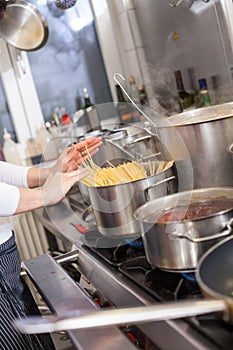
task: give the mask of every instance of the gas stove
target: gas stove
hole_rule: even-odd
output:
[[[71,206],[62,221],[62,232],[57,235],[71,241],[71,251],[57,256],[52,253],[28,260],[23,263],[25,269],[40,293],[52,311],[59,315],[75,308],[84,308],[92,311],[100,308],[111,307],[122,308],[145,305],[149,307],[152,304],[183,300],[193,300],[202,298],[194,273],[181,273],[166,271],[151,267],[147,260],[141,238],[132,241],[122,238],[109,245],[93,225],[86,225],[85,234],[78,231],[85,224],[77,213],[81,213],[70,200]],[[77,349],[113,349],[113,338],[115,349],[161,349],[167,350],[182,349],[188,350],[213,349],[232,349],[233,339],[233,326],[223,321],[219,314],[209,314],[174,320],[151,322],[141,324],[82,331],[67,331],[68,335]],[[46,228],[56,235],[56,229],[51,230],[51,222],[43,212],[38,212],[38,218]],[[65,211],[61,206],[56,205],[59,219],[59,210]],[[91,335],[95,342],[89,343]],[[74,241],[75,233],[79,238]],[[70,266],[75,272],[71,272]],[[57,294],[59,289],[59,298]]]
[[[188,273],[177,273],[166,271],[151,267],[147,261],[143,247],[143,243],[138,240],[135,245],[126,245],[110,250],[111,249],[91,248],[92,251],[117,269],[121,273],[134,283],[143,291],[153,298],[157,302],[161,302],[178,301],[184,299],[188,300],[203,298],[196,280],[194,272]],[[212,314],[189,317],[183,320],[187,325],[187,329],[190,327],[194,329],[207,340],[210,341],[209,348],[226,349],[232,348],[233,340],[233,326],[223,321],[220,314]]]

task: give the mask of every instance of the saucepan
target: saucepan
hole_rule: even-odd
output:
[[[222,318],[227,322],[233,322],[233,297],[231,296],[233,291],[233,254],[233,237],[229,237],[211,248],[203,255],[198,264],[196,272],[196,279],[204,298],[174,302],[163,303],[147,306],[116,309],[108,309],[87,313],[83,310],[75,310],[62,316],[40,317],[33,317],[17,319],[14,324],[17,329],[23,333],[41,333],[75,329],[84,329],[117,325],[145,323],[146,322],[167,320],[206,314],[214,312],[219,312]]]
[[[150,201],[144,204],[136,210],[134,216],[141,223],[142,237],[148,262],[154,267],[175,272],[187,272],[195,269],[199,260],[203,253],[220,240],[233,233],[233,187],[214,187],[212,188],[204,188],[170,194],[165,197],[161,197]]]

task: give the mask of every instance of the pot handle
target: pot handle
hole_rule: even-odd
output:
[[[231,143],[231,144],[227,146],[227,151],[232,154],[233,154],[233,143]]]
[[[114,142],[112,141],[114,140],[104,139],[104,143],[105,142],[109,143],[119,149],[127,155],[132,159],[134,159],[134,156],[126,150],[123,148],[125,147],[123,147],[118,144]]]
[[[170,176],[172,177],[169,177],[157,182],[157,183],[151,185],[144,189],[144,194],[147,202],[150,198],[149,197],[149,190],[150,190],[155,187],[167,182],[172,180],[175,179],[175,176]]]
[[[197,243],[211,240],[216,239],[227,236],[228,235],[231,233],[232,233],[233,227],[232,228],[233,223],[233,219],[232,217],[226,225],[226,228],[221,232],[216,234],[205,237],[193,238],[189,233],[185,234],[181,233],[177,235],[172,235],[174,238],[174,236],[178,238],[184,238],[192,242]]]
[[[86,220],[89,215],[93,213],[93,207],[91,206],[89,206],[83,211],[82,216],[82,220],[87,223],[89,222]]]
[[[147,135],[142,137],[132,140],[134,141],[132,141],[130,142],[125,144],[123,147],[124,148],[126,148],[138,142],[140,142],[146,140],[147,140],[153,137],[152,135]]]

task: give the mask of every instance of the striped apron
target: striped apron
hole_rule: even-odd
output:
[[[14,236],[13,234],[10,239],[0,245],[0,350],[55,350],[53,344],[49,335],[34,335],[22,334],[13,328],[13,321],[17,318],[27,316],[31,314],[39,313],[39,312],[32,296],[25,282],[24,283],[20,276],[21,266],[20,258]]]

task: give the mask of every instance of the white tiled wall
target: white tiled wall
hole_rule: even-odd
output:
[[[121,73],[127,81],[130,75],[134,76],[137,84],[145,84],[148,79],[147,77],[145,56],[143,50],[143,46],[135,14],[134,4],[133,0],[98,0],[98,6],[102,9],[102,13],[98,10],[96,2],[92,0],[93,7],[96,21],[98,34],[110,84],[112,87],[113,96],[115,96],[115,83],[111,77],[117,72]],[[104,6],[106,11],[103,18],[103,10]],[[109,15],[109,21],[105,20]]]

